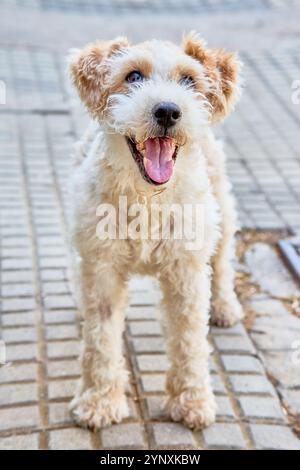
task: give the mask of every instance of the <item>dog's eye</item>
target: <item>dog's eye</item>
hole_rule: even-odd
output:
[[[180,84],[184,85],[190,87],[188,86],[193,86],[195,85],[195,81],[194,81],[193,77],[186,75],[185,75],[180,78]]]
[[[132,71],[127,75],[126,80],[129,83],[135,83],[143,81],[144,77],[142,73],[138,71]]]

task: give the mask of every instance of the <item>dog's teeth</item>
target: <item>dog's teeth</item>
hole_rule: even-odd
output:
[[[143,141],[142,143],[138,143],[137,146],[138,150],[141,152],[143,152],[145,149],[145,145]]]

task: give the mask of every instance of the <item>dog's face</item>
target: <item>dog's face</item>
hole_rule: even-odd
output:
[[[176,159],[179,155],[181,146],[196,140],[208,124],[223,119],[233,106],[238,95],[237,84],[239,65],[235,56],[220,49],[207,49],[197,35],[192,33],[184,39],[182,48],[168,42],[152,41],[130,46],[126,38],[118,38],[112,42],[96,43],[88,46],[74,55],[71,61],[71,71],[73,80],[79,91],[81,98],[93,116],[100,120],[110,132],[123,135],[126,142],[143,178],[150,184],[159,185],[167,183],[172,175]]]

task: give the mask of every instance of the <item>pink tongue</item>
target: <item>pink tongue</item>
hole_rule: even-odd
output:
[[[152,180],[158,183],[163,183],[168,181],[172,175],[173,171],[174,162],[172,158],[175,150],[175,144],[173,139],[168,137],[164,138],[148,138],[145,142],[144,166],[147,174]]]

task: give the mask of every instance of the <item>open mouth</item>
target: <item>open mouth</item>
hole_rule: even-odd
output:
[[[172,175],[177,155],[178,147],[174,138],[166,137],[147,138],[143,143],[138,143],[133,139],[127,137],[127,141],[133,157],[136,162],[143,177],[149,184],[160,185],[168,182]]]

